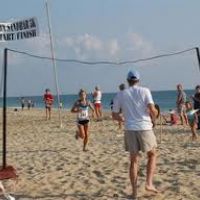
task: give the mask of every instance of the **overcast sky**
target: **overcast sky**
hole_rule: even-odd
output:
[[[70,59],[78,59],[86,61],[99,61],[103,60],[114,61],[134,60],[154,56],[160,54],[170,53],[198,46],[200,46],[200,28],[199,24],[200,14],[199,10],[200,6],[200,0],[160,0],[156,1],[136,0],[49,0],[50,14],[52,19],[52,23],[56,57]],[[151,61],[121,66],[106,65],[92,66],[68,63],[57,62],[58,77],[61,94],[67,94],[76,93],[80,88],[84,88],[90,93],[96,85],[100,86],[104,92],[115,92],[119,84],[126,81],[126,74],[131,69],[135,69],[139,71],[141,75],[141,84],[146,86],[153,90],[172,90],[176,88],[176,84],[181,82],[185,88],[194,88],[196,84],[200,83],[200,75],[195,50],[181,55],[159,59]],[[8,88],[8,94],[14,96],[41,95],[46,87],[51,88],[55,94],[55,86],[52,63],[48,61],[38,60],[17,54],[9,53]],[[26,18],[34,16],[38,19],[40,31],[40,36],[36,38],[12,42],[8,42],[0,43],[1,61],[3,64],[2,55],[4,46],[5,47],[26,51],[37,55],[50,56],[49,39],[47,24],[47,20],[44,0],[0,0],[1,4],[0,21],[5,22]]]

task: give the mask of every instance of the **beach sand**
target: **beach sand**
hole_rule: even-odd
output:
[[[81,140],[75,140],[76,122],[75,124],[76,115],[66,111],[62,112],[63,118],[63,127],[59,129],[58,114],[54,109],[52,121],[45,121],[45,111],[37,109],[14,112],[13,109],[9,109],[8,114],[7,139],[7,163],[14,166],[19,174],[19,178],[14,195],[17,200],[31,200],[35,199],[40,200],[93,200],[126,199],[131,192],[131,188],[128,175],[129,158],[129,154],[124,151],[123,134],[123,130],[118,130],[117,123],[112,120],[109,113],[105,113],[104,120],[99,122],[91,121],[90,132],[89,151],[83,153]],[[155,132],[159,143],[158,148],[158,161],[155,179],[155,184],[161,191],[161,193],[154,195],[144,190],[146,168],[146,155],[141,153],[141,159],[138,184],[138,193],[139,199],[144,200],[200,200],[200,140],[193,142],[189,139],[191,135],[189,127],[164,125],[161,136],[160,126],[155,127]],[[12,181],[4,182],[9,189]],[[0,141],[2,144],[2,130],[0,130]],[[2,115],[0,123],[2,128]],[[2,161],[2,152],[0,158]]]

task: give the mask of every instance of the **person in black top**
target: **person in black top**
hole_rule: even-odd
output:
[[[200,85],[197,85],[195,88],[195,95],[191,97],[193,99],[194,105],[194,109],[200,109],[200,89]],[[197,114],[198,116],[198,124],[197,129],[200,129],[200,110],[199,110]]]

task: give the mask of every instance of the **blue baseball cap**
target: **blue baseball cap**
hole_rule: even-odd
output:
[[[127,80],[139,80],[140,79],[140,75],[138,71],[132,71],[132,70],[128,72],[127,76]]]

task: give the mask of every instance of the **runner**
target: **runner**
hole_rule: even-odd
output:
[[[88,142],[89,133],[88,132],[90,118],[89,120],[89,107],[94,113],[94,109],[90,101],[88,100],[87,99],[87,95],[85,90],[81,89],[79,93],[79,98],[74,104],[71,110],[72,113],[77,113],[77,123],[78,131],[76,131],[76,135],[75,136],[77,140],[80,136],[80,138],[83,139],[83,151],[87,151],[86,147]]]

